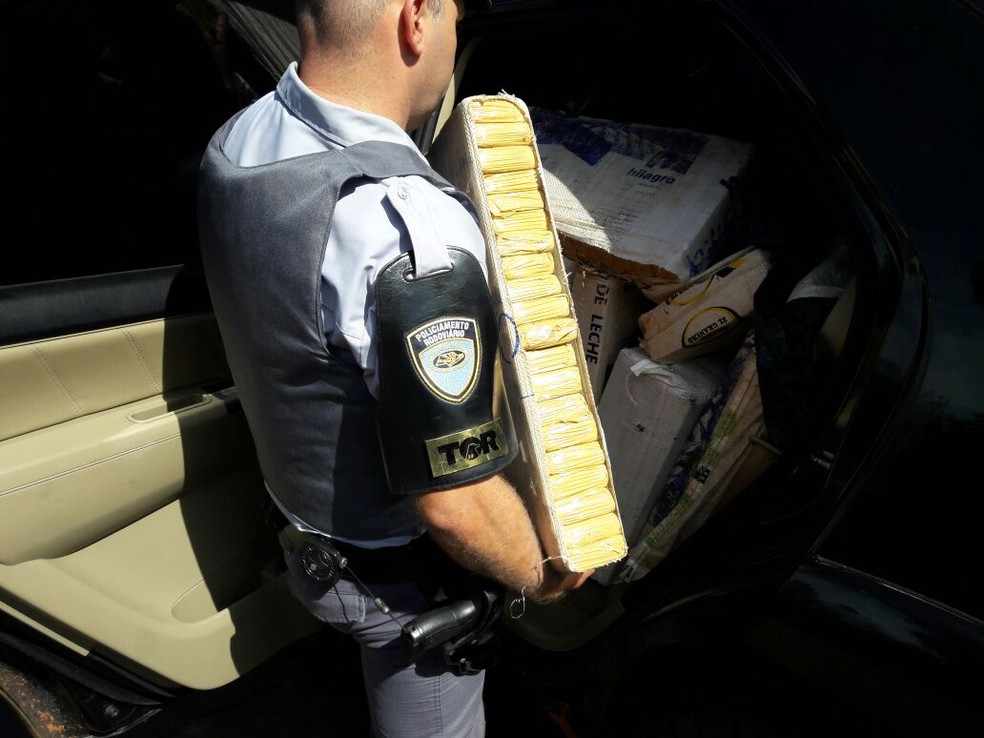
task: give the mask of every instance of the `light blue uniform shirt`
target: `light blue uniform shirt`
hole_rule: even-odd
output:
[[[379,270],[399,254],[413,248],[419,276],[447,267],[446,247],[452,245],[471,251],[485,270],[485,241],[472,214],[457,201],[423,178],[412,176],[391,178],[344,189],[335,210],[322,271],[322,305],[326,338],[330,346],[348,350],[361,366],[370,392],[378,398],[378,385],[372,286]],[[298,78],[296,61],[287,69],[275,89],[250,105],[230,133],[224,151],[231,161],[241,166],[254,166],[306,154],[341,148],[367,139],[398,143],[420,153],[410,136],[392,120],[329,102],[315,94]]]
[[[375,312],[371,290],[379,270],[401,253],[414,249],[417,275],[422,276],[449,266],[445,247],[455,245],[472,253],[486,271],[485,240],[471,212],[462,203],[421,177],[408,176],[350,185],[342,190],[332,220],[322,272],[322,307],[327,345],[348,352],[361,367],[370,392],[378,398],[377,353],[375,343]],[[342,148],[367,139],[401,144],[420,154],[410,135],[389,119],[327,101],[310,90],[298,77],[296,61],[285,72],[275,89],[252,103],[237,121],[224,146],[224,154],[238,166],[255,166],[311,153]],[[366,546],[403,545],[408,539],[391,539],[382,541],[351,541]],[[287,510],[271,495],[289,519],[302,530],[315,530]]]

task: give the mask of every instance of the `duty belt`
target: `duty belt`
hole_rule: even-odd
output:
[[[369,549],[340,541],[332,540],[336,547],[348,560],[348,566],[342,570],[342,578],[362,581],[366,583],[381,583],[419,581],[426,572],[425,561],[435,553],[436,547],[428,535],[425,534],[406,545]]]
[[[385,613],[390,610],[366,585],[415,581],[429,591],[434,587],[435,577],[444,584],[444,593],[438,605],[401,626],[403,645],[412,662],[431,649],[440,646],[444,660],[462,674],[477,673],[496,660],[502,605],[502,586],[467,572],[447,557],[426,533],[406,545],[369,549],[330,539],[319,534],[301,531],[288,522],[271,500],[266,512],[267,520],[277,531],[282,545],[293,549],[305,575],[330,588],[342,577],[363,586]],[[310,556],[312,543],[329,541],[330,546],[321,545],[320,553],[329,553],[329,562],[318,559],[318,552]],[[457,574],[457,579],[442,580],[441,572],[449,572],[448,564]]]
[[[334,539],[330,543],[347,559],[347,564],[341,571],[341,578],[353,581],[374,584],[420,581],[430,570],[428,563],[440,551],[427,533],[405,545],[369,549]],[[320,534],[302,531],[292,525],[272,501],[267,508],[267,520],[296,552],[300,550],[309,536],[316,536]]]

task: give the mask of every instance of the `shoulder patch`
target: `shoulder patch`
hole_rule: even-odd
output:
[[[481,344],[478,325],[474,319],[458,316],[446,316],[419,326],[405,336],[413,365],[419,378],[431,393],[443,400],[457,404],[467,399],[476,385],[478,377],[478,369],[481,364]]]

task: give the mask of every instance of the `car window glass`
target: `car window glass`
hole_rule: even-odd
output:
[[[171,4],[43,0],[36,2],[5,3],[0,11],[0,49],[8,85],[7,108],[2,125],[8,151],[4,205],[9,241],[17,258],[8,260],[0,276],[0,284],[6,285],[179,264],[198,259],[194,210],[194,185],[199,155],[209,136],[238,102],[223,85],[195,21]]]

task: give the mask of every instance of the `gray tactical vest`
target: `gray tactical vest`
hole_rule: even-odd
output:
[[[378,180],[393,176],[419,175],[446,189],[453,189],[408,147],[386,142],[363,142],[341,150],[302,156],[255,167],[237,167],[226,158],[222,148],[235,117],[213,136],[202,162],[198,204],[201,247],[207,282],[232,375],[256,446],[260,468],[269,486],[292,513],[326,534],[367,541],[422,532],[410,497],[389,492],[377,438],[376,423],[377,403],[367,389],[361,367],[349,356],[334,355],[326,343],[321,305],[321,272],[332,215],[342,186],[357,177]]]

